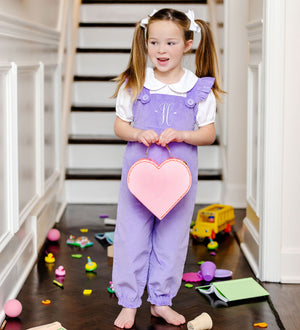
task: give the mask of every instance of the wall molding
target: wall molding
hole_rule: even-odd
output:
[[[28,41],[32,41],[38,43],[46,44],[51,45],[59,45],[60,41],[60,32],[53,29],[47,28],[41,25],[32,23],[12,16],[6,15],[0,13],[0,35],[11,38],[16,39],[20,39]]]

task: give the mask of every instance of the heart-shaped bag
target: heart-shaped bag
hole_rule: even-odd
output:
[[[167,145],[167,147],[171,157],[159,164],[153,160],[147,158],[148,148],[146,153],[146,157],[139,160],[133,164],[129,170],[127,178],[128,187],[132,194],[147,208],[160,220],[162,220],[168,212],[172,210],[177,203],[187,194],[191,186],[191,174],[189,168],[185,162],[178,158],[173,157]]]

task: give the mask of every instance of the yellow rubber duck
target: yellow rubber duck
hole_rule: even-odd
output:
[[[55,258],[52,253],[48,253],[48,254],[45,258],[45,262],[48,263],[54,263],[55,262]]]

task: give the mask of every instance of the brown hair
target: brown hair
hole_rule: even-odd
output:
[[[135,28],[129,62],[126,70],[118,76],[115,80],[118,84],[115,92],[113,96],[116,97],[122,85],[126,83],[125,88],[130,91],[131,96],[134,100],[138,96],[142,89],[145,81],[145,75],[147,63],[147,47],[148,29],[151,23],[161,20],[168,20],[173,22],[182,28],[185,42],[189,40],[193,40],[194,35],[193,31],[189,30],[190,22],[189,18],[182,12],[172,9],[166,8],[160,10],[150,17],[146,31],[138,21]],[[194,20],[201,27],[201,39],[195,54],[196,70],[195,74],[200,78],[207,76],[214,77],[215,81],[212,89],[216,97],[220,101],[221,99],[219,95],[225,92],[220,88],[220,81],[217,57],[212,34],[208,24],[202,20]]]

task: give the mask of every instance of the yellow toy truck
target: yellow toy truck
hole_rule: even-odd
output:
[[[203,238],[207,237],[211,239],[215,239],[217,233],[221,231],[227,232],[231,232],[231,227],[234,223],[235,219],[234,210],[232,206],[217,204],[213,204],[198,211],[196,220],[195,224],[191,230],[191,234],[193,238]]]

